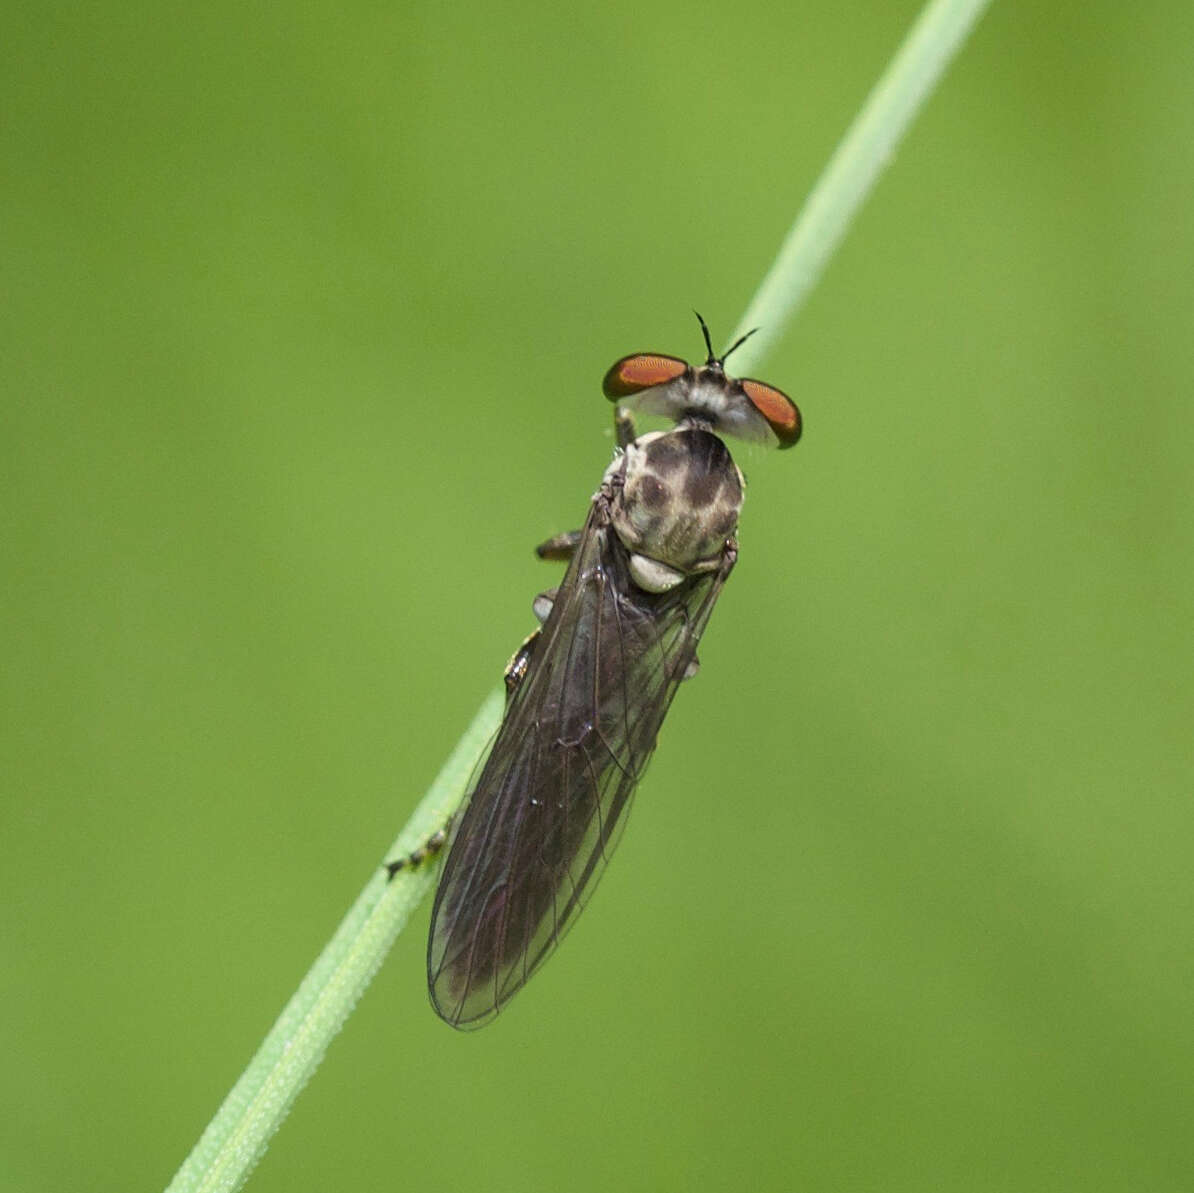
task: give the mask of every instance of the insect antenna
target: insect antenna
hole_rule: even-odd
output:
[[[710,334],[704,319],[699,312],[693,309],[702,330],[708,353],[706,365],[710,365],[720,363],[717,358],[712,345]]]
[[[720,363],[724,363],[727,357],[760,329],[757,327],[752,329],[743,335],[724,353],[720,359]]]
[[[706,366],[723,366],[726,359],[749,338],[757,332],[759,328],[753,328],[740,337],[719,359],[716,355],[711,342],[711,337],[707,326],[701,314],[694,310],[702,330],[708,353]]]

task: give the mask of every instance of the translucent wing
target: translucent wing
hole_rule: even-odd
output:
[[[453,1026],[470,1029],[489,1021],[544,961],[576,917],[600,875],[625,822],[630,800],[655,746],[657,734],[678,685],[695,658],[696,645],[737,552],[728,545],[719,570],[690,576],[668,592],[652,595],[637,588],[628,577],[628,554],[609,524],[609,497],[599,492],[555,601],[456,831],[436,894],[428,953],[429,988],[436,1011]]]

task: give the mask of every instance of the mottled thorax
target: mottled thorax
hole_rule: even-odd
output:
[[[744,497],[742,476],[721,439],[700,427],[682,426],[675,430],[645,435],[628,445],[624,455],[624,485],[614,505],[613,524],[622,542],[631,551],[661,562],[684,573],[707,570],[720,558],[726,540],[735,533]]]

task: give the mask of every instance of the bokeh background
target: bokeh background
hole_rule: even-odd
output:
[[[915,2],[549,5],[133,3],[7,6],[3,19],[0,361],[2,796],[0,1190],[150,1190],[167,1182],[531,624],[530,601],[556,574],[531,557],[534,542],[579,522],[611,451],[601,372],[629,350],[700,355],[693,306],[727,337],[821,166],[916,12]],[[998,0],[909,137],[804,314],[760,373],[800,400],[808,430],[793,453],[737,452],[750,482],[738,566],[702,646],[702,675],[679,695],[616,862],[567,945],[492,1028],[466,1037],[436,1021],[424,994],[422,910],[251,1179],[253,1190],[457,1189],[1176,1190],[1194,1182],[1190,1092],[1194,1057],[1191,453],[1194,430],[1194,16],[1188,2]]]

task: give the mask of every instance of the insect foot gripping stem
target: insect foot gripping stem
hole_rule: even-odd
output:
[[[430,836],[421,846],[404,857],[384,864],[387,871],[387,881],[392,879],[400,870],[416,868],[428,860],[436,857],[442,850],[447,841],[452,821]]]

